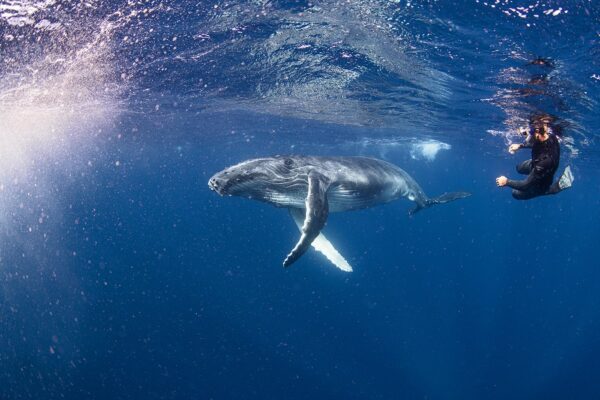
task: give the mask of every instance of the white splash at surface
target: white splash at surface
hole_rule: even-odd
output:
[[[388,158],[389,152],[408,152],[411,158],[417,160],[424,160],[428,162],[434,161],[441,150],[449,150],[453,147],[450,144],[429,138],[426,139],[417,137],[400,137],[398,138],[364,138],[356,142],[347,142],[346,146],[361,148],[361,154],[368,150],[368,155],[374,150],[378,153],[379,157],[384,159]]]
[[[0,3],[0,17],[6,21],[10,25],[17,26],[32,25],[36,23],[35,14],[55,4],[56,0],[29,1],[25,0],[9,0],[4,2]]]
[[[435,140],[425,140],[427,141],[418,142],[413,144],[411,150],[410,154],[413,159],[424,159],[430,162],[434,161],[439,151],[443,150],[447,150],[451,149],[451,145],[446,143]]]

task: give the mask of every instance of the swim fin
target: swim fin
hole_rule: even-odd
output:
[[[567,166],[559,180],[558,184],[561,190],[563,190],[567,189],[571,187],[574,180],[574,177],[571,171],[571,170],[570,166]]]

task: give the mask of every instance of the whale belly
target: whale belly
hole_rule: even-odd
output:
[[[282,191],[276,190],[266,190],[262,195],[260,200],[261,200],[276,206],[276,207],[297,208],[305,208],[306,191],[291,191],[287,193]]]
[[[380,204],[386,203],[395,199],[393,191],[389,188],[385,186],[377,187],[363,187],[347,185],[340,185],[330,189],[327,196],[328,198],[329,208],[331,212],[337,212],[355,210],[371,207]]]

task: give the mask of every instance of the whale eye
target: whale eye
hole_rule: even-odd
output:
[[[292,159],[288,158],[287,157],[284,161],[284,164],[286,167],[291,169],[294,165],[294,161]]]

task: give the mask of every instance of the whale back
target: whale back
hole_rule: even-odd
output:
[[[353,210],[365,208],[386,203],[405,196],[415,202],[423,201],[427,198],[418,184],[406,171],[386,161],[364,157],[340,157],[332,160],[332,164],[337,164],[330,177],[332,183],[328,192],[331,212]]]

